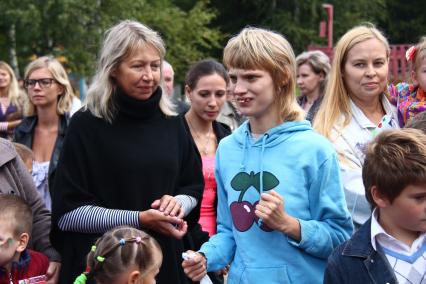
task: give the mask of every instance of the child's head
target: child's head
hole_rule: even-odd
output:
[[[413,129],[403,129],[385,131],[378,135],[369,145],[367,149],[362,173],[367,199],[372,207],[377,207],[379,211],[380,216],[384,215],[397,227],[410,231],[422,232],[426,231],[426,135],[419,130]]]
[[[261,70],[265,71],[272,77],[272,81],[274,93],[274,100],[281,120],[287,121],[300,120],[304,117],[303,111],[298,107],[295,94],[296,82],[296,64],[294,52],[289,42],[281,34],[268,30],[259,28],[249,27],[243,29],[240,33],[229,40],[224,50],[223,61],[228,70],[236,69],[247,70]],[[233,84],[231,79],[231,91]]]
[[[97,241],[87,256],[87,263],[86,274],[95,279],[99,283],[127,283],[150,284],[155,283],[155,277],[158,273],[162,262],[162,254],[161,249],[156,240],[146,233],[140,230],[129,227],[118,227],[107,232],[100,238]],[[84,281],[76,283],[84,283]]]
[[[13,143],[18,154],[23,161],[27,168],[30,173],[32,172],[32,164],[34,157],[33,151],[26,146],[22,144],[14,142],[15,143]]]
[[[426,133],[426,111],[416,115],[408,121],[406,125],[404,126],[407,128],[412,128],[421,130],[425,135]]]
[[[0,194],[0,266],[9,270],[12,263],[18,261],[20,256],[21,252],[25,250],[29,240],[32,227],[32,211],[28,204],[21,198],[15,195],[4,194]]]
[[[419,85],[420,88],[426,91],[426,37],[422,37],[419,43],[412,47],[407,51],[406,57],[407,61],[412,62],[411,78],[414,84]]]

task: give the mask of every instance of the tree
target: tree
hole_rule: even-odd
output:
[[[184,11],[176,6],[169,0],[122,0],[118,1],[108,0],[22,0],[18,6],[14,0],[2,0],[0,11],[0,30],[2,31],[0,39],[0,54],[2,58],[10,50],[15,50],[21,66],[26,65],[32,57],[50,54],[64,59],[64,63],[68,70],[83,75],[92,75],[104,30],[123,19],[133,19],[138,20],[160,32],[163,36],[168,47],[168,58],[175,66],[180,75],[186,69],[188,64],[194,61],[207,56],[211,48],[218,47],[221,35],[218,29],[208,27],[209,22],[215,17],[215,11],[207,7],[208,1],[197,2],[189,11]],[[15,28],[16,48],[11,38],[6,36],[13,27]]]

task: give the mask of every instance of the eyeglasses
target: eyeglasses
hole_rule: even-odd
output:
[[[52,83],[56,82],[56,80],[52,78],[43,78],[35,80],[33,79],[26,79],[24,82],[24,87],[27,89],[33,89],[36,85],[38,83],[40,87],[44,89],[49,88],[51,87]]]

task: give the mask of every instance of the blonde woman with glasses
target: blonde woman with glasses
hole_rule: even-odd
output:
[[[64,137],[66,132],[68,121],[68,113],[71,107],[72,93],[72,88],[66,72],[63,67],[56,59],[49,57],[40,57],[27,66],[25,74],[24,86],[27,91],[28,97],[24,106],[24,111],[25,117],[21,124],[15,129],[14,141],[23,144],[31,149],[34,153],[34,158],[32,166],[32,175],[37,188],[45,203],[47,208],[51,211],[51,198],[49,188],[52,188],[52,183]]]

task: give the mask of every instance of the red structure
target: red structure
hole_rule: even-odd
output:
[[[412,45],[406,44],[394,44],[390,45],[390,49],[389,74],[389,79],[391,82],[410,81],[410,64],[406,62],[405,55],[405,51]],[[320,27],[319,36],[325,38],[327,35],[327,46],[308,45],[308,51],[314,50],[318,50],[323,51],[332,61],[333,57],[333,5],[329,4],[323,4],[322,7],[326,10],[327,14],[327,21],[320,21]]]

